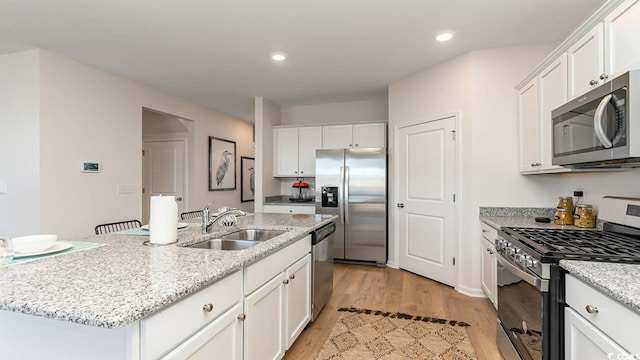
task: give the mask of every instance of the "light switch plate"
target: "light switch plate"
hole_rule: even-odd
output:
[[[131,194],[135,193],[135,186],[132,184],[119,184],[117,187],[117,193],[120,194]]]
[[[8,193],[7,184],[3,183],[0,183],[0,194],[6,194]]]

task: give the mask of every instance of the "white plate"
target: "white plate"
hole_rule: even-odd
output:
[[[14,258],[28,257],[33,256],[43,255],[57,252],[65,250],[70,248],[74,245],[72,243],[63,241],[57,241],[53,246],[45,250],[39,252],[31,253],[17,253],[17,251],[14,255]]]
[[[181,229],[185,228],[190,224],[182,222],[178,222],[177,225],[177,229]],[[141,228],[145,230],[149,230],[149,228],[148,224],[146,225],[141,226]]]

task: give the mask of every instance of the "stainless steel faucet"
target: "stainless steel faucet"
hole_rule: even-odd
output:
[[[210,212],[209,207],[212,203],[208,203],[202,211],[202,234],[205,235],[209,233],[209,231],[214,224],[225,216],[228,215],[245,216],[247,213],[239,209],[230,209],[223,212],[212,218],[212,216]]]

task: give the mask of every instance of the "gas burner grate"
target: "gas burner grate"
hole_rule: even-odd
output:
[[[573,259],[603,261],[636,262],[640,262],[640,240],[635,238],[610,232],[594,230],[574,230],[530,228],[504,228],[503,231],[516,238],[545,257],[550,257],[566,259]]]

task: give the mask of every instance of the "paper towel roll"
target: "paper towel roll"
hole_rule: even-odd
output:
[[[166,244],[174,242],[177,240],[177,219],[178,207],[174,196],[151,196],[150,205],[150,216],[149,221],[150,243],[157,244]]]

